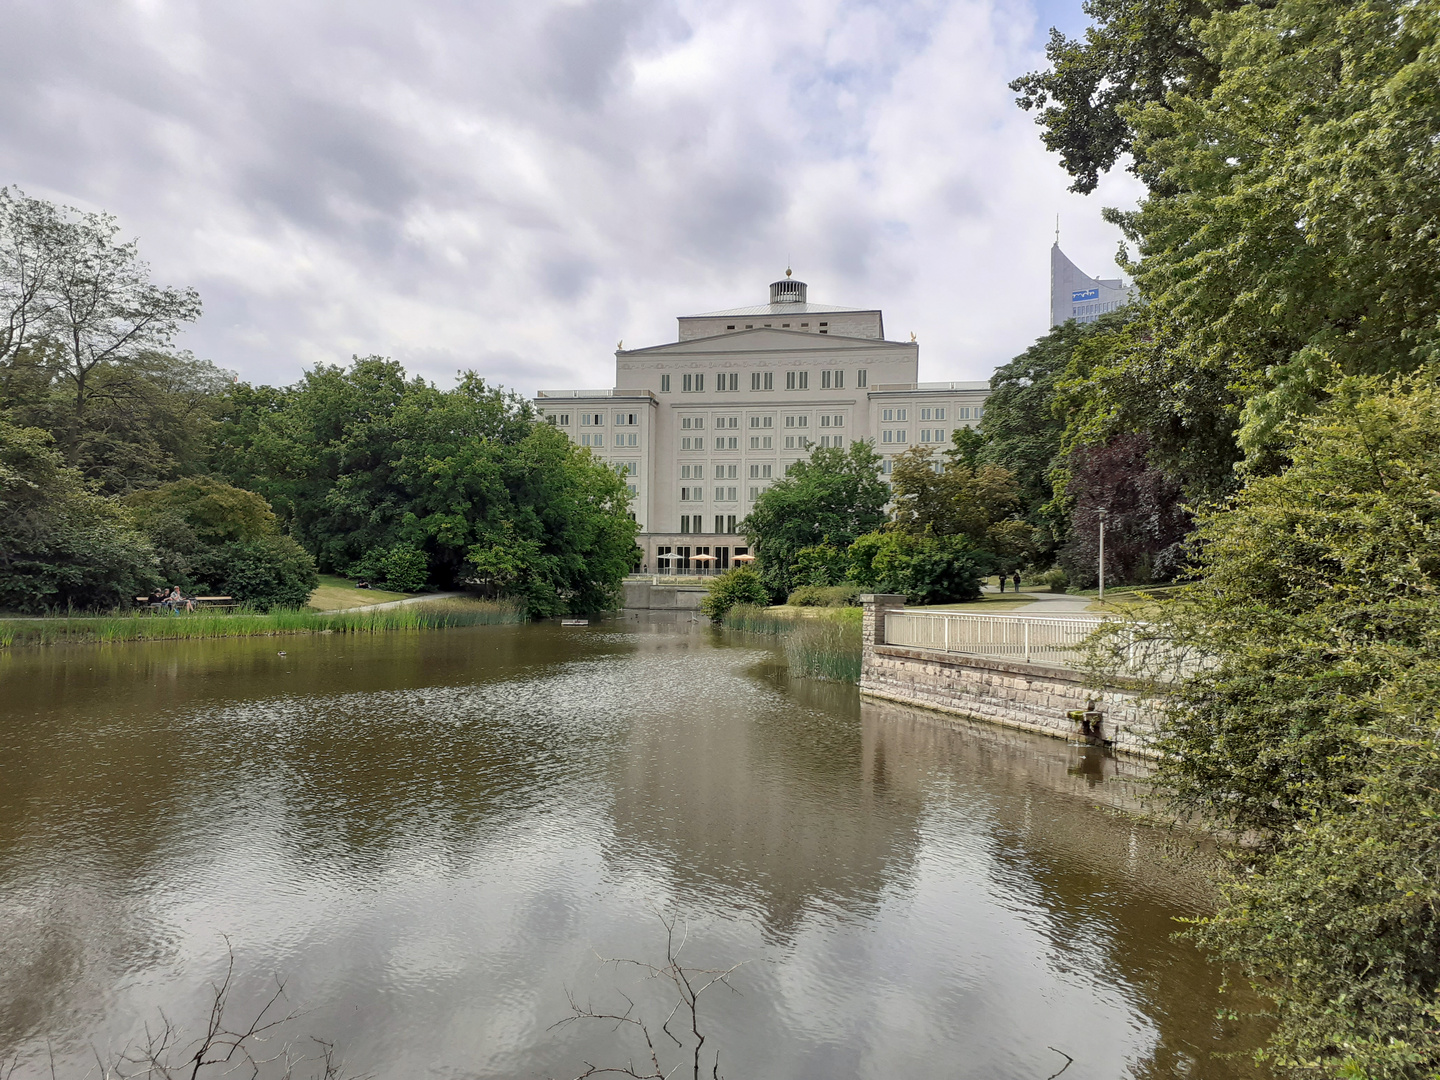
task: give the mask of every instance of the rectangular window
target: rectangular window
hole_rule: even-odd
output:
[[[696,392],[703,392],[705,388],[705,376],[702,372],[695,375],[695,386]]]
[[[751,486],[749,489],[749,501],[753,502],[758,499],[761,488],[757,486]]]
[[[843,427],[844,423],[844,415],[836,415],[832,417],[833,421],[832,427]]]
[[[773,467],[771,464],[765,464],[761,466],[761,478],[771,478]]]
[[[635,432],[628,435],[627,441],[627,445],[632,446],[638,446],[638,436]]]
[[[921,429],[920,434],[920,441],[923,443],[930,443],[930,429]]]
[[[760,416],[752,415],[749,419],[749,427],[754,428],[760,427]]]
[[[714,520],[714,530],[717,534],[723,532],[723,515],[715,515]]]
[[[758,436],[751,436],[749,442],[749,448],[753,450],[759,449],[760,440]]]
[[[842,436],[836,435],[833,438],[832,445],[838,448],[844,445]]]
[[[732,437],[727,437],[726,444],[726,450],[739,450],[739,441],[738,437],[730,436]]]
[[[724,500],[724,487],[716,486],[714,490],[714,501],[720,502]]]
[[[881,470],[883,475],[891,475],[893,472],[893,459],[888,458],[883,461]]]
[[[723,478],[733,479],[737,478],[738,466],[734,464],[724,466],[717,466],[717,479],[723,476],[718,470],[724,468]]]
[[[762,427],[768,429],[773,427],[773,422],[774,418],[771,416],[766,416],[762,418]]]
[[[975,407],[973,411],[973,417],[978,420],[982,418],[983,414],[983,407]]]
[[[797,416],[797,426],[803,428],[808,427],[808,416],[804,415]]]
[[[820,436],[819,444],[823,448],[828,448],[830,445],[830,436],[828,434]]]
[[[791,371],[786,373],[786,390],[795,390],[797,387],[797,372]]]
[[[724,450],[725,438],[720,436],[715,437],[714,450]]]
[[[670,374],[662,374],[660,380],[660,386],[661,392],[669,393],[671,389],[671,378]]]
[[[933,410],[929,408],[922,408],[920,411],[920,419],[923,421],[932,419]]]
[[[868,384],[867,381],[867,369],[862,368],[857,370],[857,378],[856,382],[857,388],[866,388]]]
[[[757,391],[761,389],[761,374],[758,372],[752,372],[750,378],[751,383],[750,388],[753,391]]]
[[[749,475],[751,479],[759,478],[759,470],[760,466],[757,464],[751,464]]]
[[[882,432],[882,442],[887,444],[894,442],[894,431],[887,429]]]
[[[603,434],[597,433],[593,437],[592,445],[595,447],[602,447],[604,443],[604,438]]]
[[[795,427],[795,416],[789,415],[784,418],[784,426],[787,428],[791,428]]]
[[[763,389],[769,391],[774,389],[774,372],[765,372],[763,375]]]
[[[831,417],[828,415],[823,415],[820,419],[820,426],[829,428],[831,425]]]
[[[773,446],[773,436],[763,436],[761,449],[771,449]]]
[[[562,426],[570,426],[570,418],[569,414],[558,414],[558,423]]]
[[[629,495],[634,496],[638,494],[638,489],[636,484],[627,484],[627,490]]]
[[[728,515],[726,532],[730,534],[735,534],[737,531],[737,515]]]
[[[970,419],[970,409],[967,407],[959,407],[957,410],[957,418],[966,420]]]
[[[785,436],[785,449],[796,449],[796,436]]]
[[[694,388],[694,376],[691,374],[684,374],[682,377],[682,392],[693,392]]]
[[[832,372],[828,369],[821,372],[821,389],[829,389],[831,386]]]
[[[907,442],[907,431],[904,429],[899,429],[896,433],[896,441],[899,443],[903,443]]]
[[[804,371],[798,372],[799,380],[799,389],[804,390],[808,388],[808,372]]]
[[[882,422],[894,422],[894,409],[884,409],[882,412]]]
[[[945,442],[945,429],[935,429],[935,442]]]
[[[902,422],[906,421],[908,410],[902,408],[896,410],[896,420]]]
[[[934,418],[942,421],[946,419],[946,408],[936,408]]]
[[[834,370],[834,385],[836,389],[844,389],[844,374],[843,370]]]

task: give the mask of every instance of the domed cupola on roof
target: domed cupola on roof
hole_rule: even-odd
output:
[[[770,304],[807,303],[807,284],[791,277],[792,271],[787,267],[785,278],[772,283],[770,287]]]

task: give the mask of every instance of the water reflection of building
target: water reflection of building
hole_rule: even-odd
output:
[[[758,681],[748,700],[716,702],[714,721],[704,725],[633,725],[622,776],[617,777],[614,808],[615,858],[659,860],[679,895],[705,896],[710,906],[719,895],[740,907],[755,909],[768,934],[784,938],[816,903],[853,913],[872,910],[887,885],[909,874],[918,847],[919,791],[887,792],[883,785],[854,783],[863,766],[859,727],[820,710],[806,708]],[[853,718],[856,702],[847,688],[837,711]],[[724,664],[726,659],[709,652],[707,659]]]

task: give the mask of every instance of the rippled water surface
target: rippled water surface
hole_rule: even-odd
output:
[[[669,1004],[660,987],[596,957],[663,958],[665,916],[689,930],[682,959],[698,966],[744,966],[701,1002],[727,1077],[1049,1077],[1072,1056],[1065,1080],[1252,1074],[1211,1054],[1246,1048],[1251,1032],[1215,1021],[1218,975],[1188,946],[1171,940],[1175,917],[1205,910],[1208,895],[1189,863],[1165,858],[1166,838],[1114,810],[1133,794],[1137,767],[1060,743],[861,700],[853,688],[785,682],[762,641],[727,639],[703,626],[632,619],[590,628],[492,627],[359,638],[319,637],[11,651],[0,657],[0,1051],[25,1076],[81,1076],[164,1015],[192,1031],[234,948],[234,1016],[257,1006],[279,975],[302,1015],[290,1030],[335,1042],[350,1071],[382,1077],[575,1077],[584,1062],[620,1063],[636,1046],[606,1025],[552,1027],[568,1013],[567,995],[612,1009],[626,992],[657,1026]]]

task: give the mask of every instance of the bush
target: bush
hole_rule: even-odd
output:
[[[763,606],[769,602],[768,592],[758,573],[746,567],[736,567],[713,579],[706,596],[701,600],[701,611],[717,623],[736,605],[752,605]]]
[[[246,541],[233,541],[206,549],[192,567],[192,574],[218,594],[232,596],[236,601],[263,610],[275,607],[302,607],[319,583],[314,559],[288,536],[272,535]]]
[[[1057,566],[1039,575],[1039,581],[1048,588],[1051,593],[1065,593],[1068,589],[1068,576],[1062,567]]]
[[[996,561],[990,553],[974,549],[966,537],[917,536],[893,531],[870,533],[859,538],[851,548],[851,578],[864,590],[903,594],[911,604],[933,604],[977,599],[981,596],[980,584]]]
[[[843,585],[824,587],[815,585],[803,586],[791,592],[786,603],[791,606],[834,607],[859,606],[860,588],[852,583]]]
[[[186,594],[226,595],[258,609],[303,606],[318,583],[315,560],[292,539],[280,532],[279,524],[267,501],[259,495],[210,478],[189,478],[125,497],[125,501],[154,545],[166,583],[179,585]]]
[[[404,543],[395,545],[379,559],[385,582],[392,590],[402,592],[418,592],[424,589],[428,582],[428,561],[424,552],[414,545]]]

